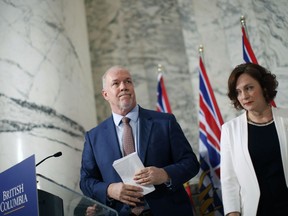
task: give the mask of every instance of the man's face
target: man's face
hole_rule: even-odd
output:
[[[105,81],[104,86],[102,92],[104,99],[108,101],[113,112],[124,116],[136,106],[136,98],[134,90],[134,87],[130,73],[126,69],[120,68],[112,68],[107,72]]]

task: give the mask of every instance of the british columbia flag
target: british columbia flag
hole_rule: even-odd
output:
[[[242,38],[243,56],[243,60],[247,63],[251,62],[252,63],[258,64],[257,58],[256,57],[254,53],[248,38],[247,33],[245,29],[245,23],[244,21],[241,27],[242,33]],[[272,106],[276,107],[276,104],[273,100],[270,102]]]
[[[199,189],[200,213],[202,215],[214,215],[220,216],[224,215],[222,202],[221,197],[220,174],[220,147],[221,125],[223,124],[223,120],[219,109],[210,83],[208,78],[204,64],[200,56],[199,63],[199,86],[200,90],[199,97],[199,128],[200,132],[199,141],[200,167]]]
[[[158,76],[157,93],[157,111],[160,112],[168,113],[172,113],[172,112],[169,101],[167,93],[164,82],[163,74],[161,73],[159,73]]]
[[[250,43],[248,39],[247,34],[245,30],[245,27],[243,26],[241,27],[242,31],[242,40],[243,54],[243,58],[245,62],[249,62],[253,63],[258,64],[257,60],[253,51]]]

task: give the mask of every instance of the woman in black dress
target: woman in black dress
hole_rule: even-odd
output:
[[[243,114],[229,121],[222,126],[221,142],[221,179],[224,210],[225,214],[231,216],[259,216],[288,215],[288,109],[274,108],[271,104],[276,96],[278,83],[275,75],[263,67],[259,65],[251,63],[246,63],[238,66],[231,72],[228,82],[228,95],[232,103],[236,109],[245,111]]]

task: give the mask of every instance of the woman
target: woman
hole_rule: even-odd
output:
[[[231,216],[240,216],[288,215],[288,109],[275,108],[270,105],[277,93],[276,89],[278,85],[275,75],[263,67],[259,65],[251,63],[246,63],[238,66],[233,70],[228,80],[228,96],[236,109],[239,110],[245,109],[244,113],[228,122],[222,126],[221,141],[221,178],[223,202],[225,214]]]

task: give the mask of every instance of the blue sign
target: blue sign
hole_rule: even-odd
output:
[[[35,159],[35,155],[33,155],[28,158],[8,169],[0,174],[0,216],[34,216],[38,216],[38,207],[36,175]]]

